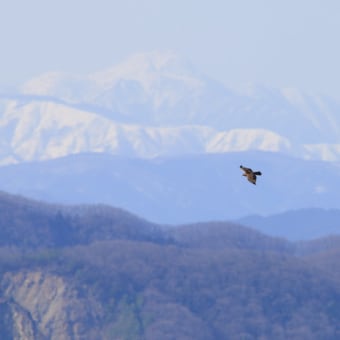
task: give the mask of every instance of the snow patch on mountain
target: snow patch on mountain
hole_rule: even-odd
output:
[[[176,54],[172,52],[160,53],[154,52],[152,53],[142,53],[132,56],[125,61],[109,69],[84,76],[76,76],[68,74],[46,73],[24,84],[20,91],[25,94],[56,97],[70,103],[88,103],[112,111],[113,114],[117,112],[126,117],[143,113],[150,121],[153,112],[164,107],[172,107],[189,96],[202,93],[205,83],[193,70],[189,63],[183,60]],[[147,119],[141,119],[145,123]]]
[[[34,78],[23,85],[20,90],[21,93],[30,95],[56,98],[69,103],[75,103],[84,102],[88,96],[92,96],[92,94],[96,89],[91,79],[87,76],[74,75],[72,74],[57,72],[48,72]]]
[[[304,154],[304,158],[307,159],[317,160],[328,161],[339,161],[340,159],[340,144],[307,144],[303,146],[305,150]]]
[[[202,86],[202,82],[195,73],[192,67],[188,62],[181,59],[176,53],[169,51],[170,52],[160,53],[155,52],[149,53],[140,53],[132,56],[125,61],[118,65],[106,70],[92,74],[88,77],[91,79],[97,84],[99,88],[104,90],[104,91],[113,86],[122,79],[128,79],[137,81],[141,83],[146,91],[151,94],[155,89],[161,85],[160,81],[164,79],[171,79],[175,81],[182,81],[184,85],[194,88],[199,88]]]
[[[226,131],[217,133],[213,139],[207,144],[207,151],[210,152],[219,153],[235,151],[258,150],[264,150],[274,152],[282,152],[287,153],[292,151],[292,145],[288,139],[270,131],[262,129],[233,129],[235,130]]]
[[[187,125],[176,127],[152,127],[118,123],[97,114],[70,107],[60,103],[41,101],[33,101],[21,104],[15,101],[9,101],[6,110],[0,118],[0,132],[3,137],[0,152],[0,164],[6,164],[14,162],[51,159],[73,154],[87,152],[99,152],[146,158],[151,158],[159,156],[170,156],[190,154],[215,153],[251,150],[274,151],[287,153],[291,152],[292,147],[287,139],[272,132],[262,129],[238,129],[226,131],[220,131],[207,126]]]

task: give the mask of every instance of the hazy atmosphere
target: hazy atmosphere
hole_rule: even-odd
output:
[[[217,340],[224,339],[326,340],[340,339],[340,74],[339,62],[340,1],[320,0],[275,1],[107,0],[13,1],[1,3],[0,38],[1,43],[0,82],[0,339],[29,340],[114,340]]]
[[[84,1],[79,0],[51,2],[33,0],[29,2],[15,0],[4,2],[1,6],[0,37],[2,42],[1,69],[1,86],[7,88],[11,85],[18,85],[32,77],[48,71],[62,71],[76,73],[85,73],[107,68],[138,52],[158,50],[172,50],[188,60],[203,72],[233,87],[240,87],[249,82],[261,83],[276,87],[293,87],[309,93],[327,94],[340,99],[340,71],[338,65],[340,58],[340,48],[338,43],[340,4],[337,0],[292,0],[276,2],[265,0],[254,1],[250,0],[232,1],[213,0],[209,2],[189,0],[182,1],[140,0],[112,1],[108,0]]]
[[[340,26],[338,18],[340,7],[338,1],[288,1],[277,3],[269,1],[213,1],[208,3],[193,1],[102,1],[47,2],[41,1],[22,2],[12,1],[2,6],[1,34],[3,43],[1,69],[1,109],[0,190],[52,202],[69,203],[104,203],[125,209],[157,223],[186,223],[207,220],[239,219],[249,215],[280,214],[290,210],[315,208],[340,209],[339,188],[340,136],[340,82],[338,62],[340,48],[336,42]],[[255,167],[263,172],[256,191],[244,182],[238,166],[242,165]],[[282,168],[288,169],[282,182]]]

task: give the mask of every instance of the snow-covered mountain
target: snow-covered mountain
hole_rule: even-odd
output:
[[[200,73],[174,53],[158,53],[154,52],[135,55],[113,68],[82,77],[56,73],[48,73],[34,79],[23,86],[22,93],[54,97],[70,103],[87,104],[102,110],[101,114],[107,114],[111,119],[148,125],[173,125],[177,126],[185,124],[206,125],[221,129],[246,128],[266,128],[289,138],[296,138],[301,142],[301,126],[304,131],[304,142],[338,142],[340,129],[339,104],[327,97],[312,97],[293,89],[275,89],[256,86],[251,86],[242,94],[226,88],[223,84]]]
[[[152,158],[157,156],[233,152],[249,150],[273,151],[308,159],[335,161],[340,159],[340,104],[329,98],[308,96],[296,90],[252,87],[241,93],[228,89],[222,84],[202,74],[172,52],[140,53],[109,69],[87,75],[75,75],[53,72],[42,75],[24,84],[18,93],[8,96],[3,95],[0,101],[0,165],[55,158],[85,152],[101,152],[132,157]]]
[[[32,100],[25,104],[17,101],[10,101],[0,119],[0,132],[2,136],[0,159],[1,165],[25,161],[51,159],[65,156],[71,154],[90,152],[99,152],[133,157],[152,158],[157,156],[208,153],[216,153],[232,151],[256,150],[290,152],[291,146],[288,140],[270,131],[262,129],[236,129],[228,131],[219,131],[211,127],[193,125],[173,127],[151,127],[128,124],[118,123],[100,115],[70,107],[63,104],[53,102]]]

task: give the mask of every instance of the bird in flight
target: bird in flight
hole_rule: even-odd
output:
[[[259,171],[253,171],[252,169],[244,167],[241,164],[240,167],[244,172],[243,176],[246,176],[249,182],[254,183],[252,184],[256,185],[256,181],[257,177],[255,176],[260,176],[263,174]]]

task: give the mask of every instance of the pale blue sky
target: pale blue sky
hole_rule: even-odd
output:
[[[0,86],[14,85],[47,71],[63,71],[75,73],[84,73],[103,69],[119,62],[134,53],[155,50],[173,50],[189,60],[203,72],[232,86],[248,82],[255,82],[277,87],[295,87],[308,92],[329,94],[340,99],[340,0],[208,0],[67,0],[6,0],[0,4],[0,39],[1,43]]]

